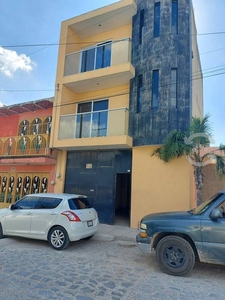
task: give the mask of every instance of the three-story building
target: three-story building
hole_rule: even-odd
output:
[[[202,116],[202,76],[196,38],[196,31],[191,0],[136,0],[124,0],[62,22],[56,79],[57,88],[53,109],[53,127],[50,146],[59,150],[57,165],[59,177],[54,188],[56,192],[68,192],[86,194],[93,206],[97,209],[101,222],[112,224],[118,215],[126,215],[132,227],[137,227],[139,219],[146,213],[167,209],[189,208],[193,201],[193,192],[191,167],[184,158],[167,166],[151,155],[155,147],[160,144],[171,130],[188,128],[192,116]]]

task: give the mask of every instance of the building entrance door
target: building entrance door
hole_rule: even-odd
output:
[[[131,174],[123,173],[118,173],[120,174],[116,174],[116,181],[115,202],[115,224],[120,225],[129,226],[130,224],[130,217],[131,197]]]

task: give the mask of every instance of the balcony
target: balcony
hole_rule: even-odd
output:
[[[128,136],[128,128],[129,110],[125,107],[120,109],[108,110],[104,110],[87,113],[81,113],[70,115],[65,115],[60,117],[58,141],[55,141],[54,147],[62,149],[109,149],[132,148],[132,138]]]
[[[50,138],[49,134],[39,134],[41,135],[36,135],[16,136],[4,137],[0,138],[0,158],[10,158],[14,157],[41,156],[49,156],[50,154],[49,143],[49,138]]]
[[[77,93],[79,93],[119,86],[128,84],[131,78],[135,77],[135,72],[134,68],[130,62],[131,46],[131,39],[124,39],[117,41],[108,41],[78,52],[73,53],[66,55],[63,81],[64,85]]]
[[[132,20],[133,16],[137,13],[137,6],[135,0],[123,0],[103,7],[99,9],[89,12],[68,20],[65,24],[70,27],[75,34],[82,40],[87,39],[93,36],[96,36],[127,25],[132,24]]]

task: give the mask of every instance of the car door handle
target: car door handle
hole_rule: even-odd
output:
[[[32,212],[28,212],[25,214],[29,215],[32,215]]]
[[[51,215],[56,215],[56,213],[54,212],[52,212]]]

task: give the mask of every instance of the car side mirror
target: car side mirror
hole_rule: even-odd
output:
[[[210,218],[216,220],[217,219],[221,219],[225,216],[223,216],[223,212],[218,208],[217,208],[213,209],[213,210],[210,215]]]

